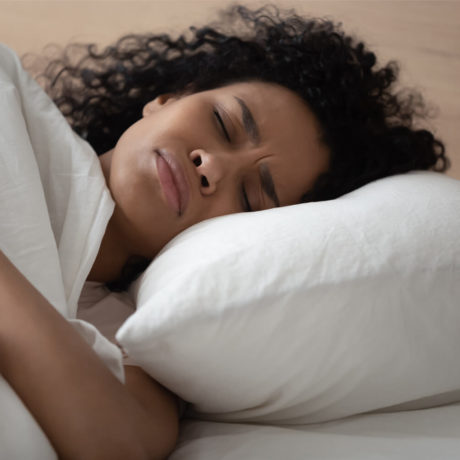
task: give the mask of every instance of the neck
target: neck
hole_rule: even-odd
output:
[[[96,258],[87,279],[89,281],[107,282],[116,280],[120,277],[121,271],[129,257],[129,254],[116,232],[113,223],[113,217],[109,222]]]
[[[129,254],[125,246],[123,238],[117,230],[114,217],[116,209],[108,224],[104,235],[97,256],[89,274],[86,280],[93,281],[106,282],[116,280],[120,275],[121,271],[129,256]],[[108,188],[109,186],[110,169],[113,149],[99,156],[100,163]]]

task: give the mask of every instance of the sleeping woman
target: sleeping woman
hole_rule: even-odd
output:
[[[333,199],[377,179],[414,170],[445,171],[449,164],[443,144],[430,131],[416,127],[414,122],[427,116],[423,100],[418,94],[395,92],[398,69],[394,62],[378,68],[375,54],[330,21],[304,18],[269,7],[253,11],[243,7],[232,7],[212,26],[193,29],[176,39],[166,35],[129,35],[99,52],[95,46],[72,45],[62,56],[50,62],[41,78],[46,90],[76,132],[89,143],[99,157],[101,169],[115,206],[87,280],[101,282],[112,291],[124,291],[173,237],[198,222],[225,214],[258,211],[305,202]],[[0,251],[0,372],[20,397],[48,437],[59,458],[92,459],[153,459],[166,457],[173,451],[178,435],[179,399],[136,365],[125,366],[125,385],[115,378],[75,330]],[[14,333],[27,323],[27,334]]]

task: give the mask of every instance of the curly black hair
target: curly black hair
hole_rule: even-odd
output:
[[[221,12],[220,21],[200,28],[193,27],[175,39],[166,34],[133,34],[122,37],[115,44],[99,51],[95,44],[74,44],[67,47],[59,58],[51,61],[40,78],[49,94],[77,133],[87,140],[99,155],[112,149],[123,132],[140,118],[143,106],[159,94],[207,90],[238,81],[257,80],[279,84],[297,93],[317,117],[322,131],[322,139],[330,153],[329,170],[319,177],[313,187],[302,198],[303,202],[333,199],[379,178],[415,170],[445,171],[449,166],[443,143],[428,130],[415,128],[415,123],[429,116],[423,97],[415,90],[395,90],[399,70],[398,63],[391,61],[379,69],[375,54],[361,41],[343,32],[341,24],[324,19],[299,17],[293,10],[283,11],[272,5],[253,10],[237,4]],[[131,280],[149,261],[138,261],[121,278]],[[112,289],[122,288],[126,283],[111,284]]]

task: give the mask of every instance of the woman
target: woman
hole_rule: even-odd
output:
[[[415,119],[424,115],[423,101],[412,94],[405,97],[393,91],[398,69],[393,62],[378,70],[375,55],[328,21],[306,20],[294,15],[283,17],[273,7],[253,11],[238,6],[228,11],[220,26],[192,29],[192,37],[174,40],[165,35],[127,37],[98,54],[90,45],[75,66],[66,55],[50,64],[45,73],[48,91],[77,133],[86,138],[98,154],[107,184],[116,205],[88,280],[104,282],[112,289],[124,289],[174,235],[202,220],[235,212],[260,210],[308,201],[331,199],[381,177],[417,169],[445,170],[448,165],[443,144],[428,131],[414,128]],[[0,268],[0,305],[15,304],[14,314],[8,314],[0,327],[0,371],[31,411],[62,458],[164,458],[173,450],[178,434],[177,398],[135,366],[126,366],[126,386],[120,383],[110,374],[88,346],[2,254]],[[14,333],[23,323],[30,324],[25,338]],[[40,377],[30,389],[29,381],[40,369]],[[84,365],[86,371],[82,376],[76,363]],[[239,33],[226,32],[236,25]]]

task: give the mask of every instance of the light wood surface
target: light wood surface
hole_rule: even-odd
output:
[[[283,7],[296,8],[298,13],[315,16],[326,16],[342,23],[345,30],[358,36],[375,50],[382,64],[393,58],[401,64],[401,84],[419,89],[436,112],[438,116],[428,124],[445,143],[452,162],[451,177],[460,178],[460,1],[380,1],[376,0],[358,1],[316,1],[284,0],[275,3]],[[104,45],[128,32],[166,32],[176,35],[192,24],[202,25],[216,18],[216,12],[231,2],[226,1],[194,0],[141,1],[133,0],[116,1],[110,0],[88,1],[79,0],[31,1],[0,1],[0,41],[10,46],[20,55],[27,52],[40,52],[46,44],[53,43],[64,45],[72,41],[93,42]],[[244,1],[246,5],[260,6],[266,2]]]

